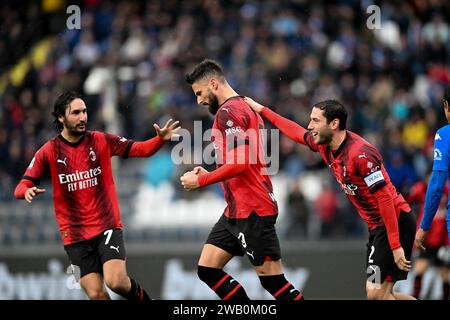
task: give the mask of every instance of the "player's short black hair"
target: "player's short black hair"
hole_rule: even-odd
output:
[[[448,85],[445,90],[444,93],[444,98],[443,98],[450,106],[450,85]]]
[[[312,106],[318,108],[323,111],[324,115],[327,120],[327,123],[330,123],[332,120],[337,119],[339,120],[339,129],[343,131],[346,127],[346,123],[348,114],[345,108],[341,103],[336,100],[331,99],[329,100],[325,100],[317,103]]]
[[[55,127],[59,130],[63,130],[63,124],[57,119],[61,116],[64,116],[66,108],[69,106],[72,101],[78,98],[81,98],[81,95],[74,91],[66,91],[58,96],[55,102],[54,106],[54,110],[51,114],[55,117],[54,122]]]
[[[188,84],[192,85],[193,83],[206,77],[214,76],[218,78],[222,82],[226,79],[223,71],[219,63],[213,60],[209,59],[205,59],[195,66],[193,70],[189,73],[184,76]]]

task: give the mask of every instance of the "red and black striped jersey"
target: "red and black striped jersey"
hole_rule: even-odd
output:
[[[410,207],[401,194],[397,192],[395,187],[391,182],[382,162],[382,157],[376,148],[357,134],[347,130],[345,139],[337,150],[332,151],[328,145],[318,145],[314,143],[312,135],[310,131],[306,131],[303,138],[306,144],[315,152],[320,152],[325,162],[335,177],[340,186],[350,200],[355,206],[360,216],[364,219],[368,226],[369,230],[384,225],[377,200],[374,194],[376,191],[385,186],[392,197],[398,219],[400,211],[409,212],[411,211]]]
[[[234,96],[225,101],[217,111],[213,125],[212,138],[214,146],[217,167],[228,163],[232,160],[240,159],[250,164],[248,169],[233,178],[221,182],[227,206],[224,212],[226,217],[237,218],[247,218],[252,211],[261,216],[278,215],[278,206],[273,194],[273,187],[266,168],[262,138],[260,129],[264,129],[264,123],[262,119],[257,113],[253,112],[241,96]],[[237,150],[240,145],[248,145],[249,155],[240,154],[230,157],[230,153]]]
[[[71,143],[59,135],[55,137],[42,146],[36,153],[25,173],[24,178],[32,181],[35,185],[39,184],[41,178],[46,172],[50,173],[53,189],[54,208],[58,225],[65,245],[93,238],[105,230],[112,228],[122,228],[118,202],[111,167],[111,156],[118,156],[127,157],[132,145],[133,141],[111,134],[94,131],[87,131],[77,143]]]

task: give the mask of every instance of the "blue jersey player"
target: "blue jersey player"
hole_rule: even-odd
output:
[[[415,243],[417,248],[424,250],[423,241],[426,234],[430,227],[435,214],[437,211],[444,188],[450,169],[450,86],[448,86],[445,91],[443,101],[445,115],[449,124],[439,129],[435,135],[434,150],[434,160],[433,169],[427,190],[423,217],[415,238]],[[447,210],[446,220],[448,233],[450,238],[450,214]],[[447,208],[450,206],[450,196],[449,198]]]

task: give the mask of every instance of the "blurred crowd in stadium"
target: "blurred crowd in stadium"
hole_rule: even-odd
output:
[[[339,99],[350,110],[349,129],[361,134],[382,152],[390,176],[397,189],[406,195],[417,180],[424,179],[430,169],[435,131],[445,123],[442,107],[443,88],[450,83],[450,2],[445,0],[385,1],[301,1],[230,1],[196,0],[191,1],[161,0],[143,2],[85,0],[81,4],[81,29],[68,30],[66,24],[68,2],[54,0],[28,2],[4,1],[0,9],[0,197],[4,209],[13,196],[13,190],[37,149],[56,133],[52,125],[51,113],[55,96],[67,88],[83,93],[88,108],[90,129],[110,131],[137,140],[143,140],[155,134],[152,123],[162,123],[169,116],[181,121],[183,128],[193,130],[193,120],[203,120],[203,129],[211,128],[212,120],[206,109],[198,107],[190,87],[185,83],[184,75],[192,65],[207,57],[220,61],[232,85],[240,94],[250,96],[303,125],[307,125],[312,104],[327,98]],[[283,234],[286,238],[307,237],[312,233],[307,230],[312,216],[321,223],[316,237],[360,237],[364,231],[355,212],[337,189],[337,184],[328,177],[314,182],[321,184],[315,197],[308,196],[301,178],[309,173],[325,171],[321,158],[280,135],[280,174],[287,182],[287,196],[283,210],[291,221]],[[171,181],[178,198],[198,198],[200,193],[184,193],[179,186],[178,177],[193,166],[173,166],[169,155],[171,145],[156,158],[140,178],[157,187],[163,181]],[[367,27],[367,7],[372,4],[378,5],[381,13],[381,29],[372,30]],[[1,223],[0,243],[15,242],[6,236],[9,227]],[[131,183],[126,170],[120,174]],[[0,218],[14,220],[4,212]],[[120,203],[132,201],[131,195]]]

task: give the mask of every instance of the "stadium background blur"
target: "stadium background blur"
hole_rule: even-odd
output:
[[[65,89],[82,92],[88,108],[90,130],[104,130],[137,140],[143,140],[155,135],[152,123],[162,123],[169,117],[180,120],[183,127],[194,133],[193,120],[203,120],[203,131],[211,127],[212,120],[207,111],[197,105],[191,89],[184,81],[184,73],[205,57],[216,59],[222,64],[228,79],[240,94],[250,96],[303,125],[307,125],[312,103],[327,98],[338,98],[350,111],[348,128],[363,136],[380,150],[393,183],[405,195],[413,183],[424,178],[430,169],[435,131],[446,122],[442,109],[443,88],[450,83],[450,2],[445,0],[409,1],[302,1],[221,1],[207,0],[179,1],[173,0],[140,2],[87,0],[76,3],[81,10],[81,29],[68,30],[66,23],[72,12],[65,12],[70,3],[62,0],[2,1],[0,21],[0,299],[40,299],[85,298],[64,270],[68,265],[54,216],[49,180],[41,183],[48,191],[30,205],[13,199],[13,190],[37,149],[57,133],[53,127],[51,113],[55,97]],[[219,185],[195,192],[186,192],[180,187],[179,177],[194,165],[175,165],[171,159],[172,142],[150,159],[113,160],[115,177],[131,271],[141,276],[143,285],[163,299],[214,299],[195,276],[196,261],[206,235],[225,207]],[[314,298],[364,298],[364,259],[367,231],[363,222],[326,169],[320,157],[279,135],[280,171],[272,178],[281,213],[277,224],[287,267],[307,296]],[[381,29],[370,30],[367,26],[367,8],[373,3],[381,9]],[[249,282],[254,281],[248,262],[239,259],[230,267],[238,269]],[[255,281],[247,291],[252,298],[266,298]],[[430,299],[439,295],[439,284],[433,285],[434,273],[429,271]],[[192,142],[192,153],[205,147]],[[403,291],[411,290],[410,281],[405,281]]]

